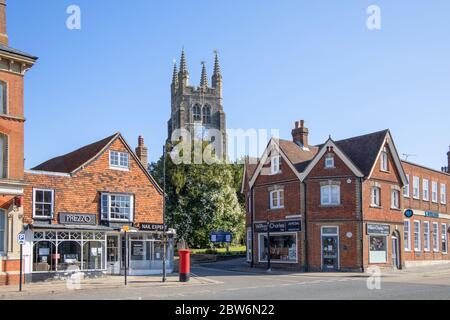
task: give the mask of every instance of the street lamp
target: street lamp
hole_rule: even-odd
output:
[[[267,245],[268,249],[267,264],[267,272],[271,272],[271,254],[270,249],[271,245],[270,238],[270,221],[268,217],[267,219]]]
[[[166,282],[166,252],[167,248],[166,237],[166,147],[164,144],[163,149],[163,275],[162,282]]]

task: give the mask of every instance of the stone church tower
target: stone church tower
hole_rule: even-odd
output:
[[[222,101],[222,78],[218,55],[216,51],[215,58],[214,71],[211,80],[211,86],[209,86],[207,73],[205,63],[202,61],[202,70],[200,82],[200,86],[191,86],[189,83],[189,75],[184,48],[180,60],[179,72],[175,62],[171,87],[171,117],[168,123],[168,141],[170,141],[174,130],[184,128],[190,132],[192,139],[214,141],[221,146],[222,150],[216,150],[225,157],[227,157],[226,116],[223,110]],[[219,135],[215,137],[212,129],[218,130]],[[217,138],[223,141],[216,141]]]

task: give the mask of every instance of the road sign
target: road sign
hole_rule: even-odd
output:
[[[121,230],[123,231],[121,232],[129,232],[130,231],[130,227],[128,226],[123,226]]]
[[[216,243],[231,243],[232,241],[232,233],[230,232],[212,232],[210,238],[211,242]]]
[[[17,240],[19,245],[24,245],[25,243],[25,234],[23,233],[19,233],[21,234],[18,234]]]

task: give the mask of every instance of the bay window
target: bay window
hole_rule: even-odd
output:
[[[340,205],[341,201],[340,190],[340,186],[339,184],[329,183],[330,184],[322,185],[321,188],[321,205],[327,206]]]
[[[33,189],[33,218],[38,219],[50,219],[53,217],[54,207],[54,190],[48,189]]]
[[[101,216],[103,221],[120,221],[133,222],[133,201],[134,197],[132,195],[120,194],[113,194],[103,193],[101,196]]]

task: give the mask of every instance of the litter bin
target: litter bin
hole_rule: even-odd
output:
[[[188,282],[190,278],[190,250],[185,249],[187,250],[180,250],[178,251],[179,255],[179,281],[182,282]]]

